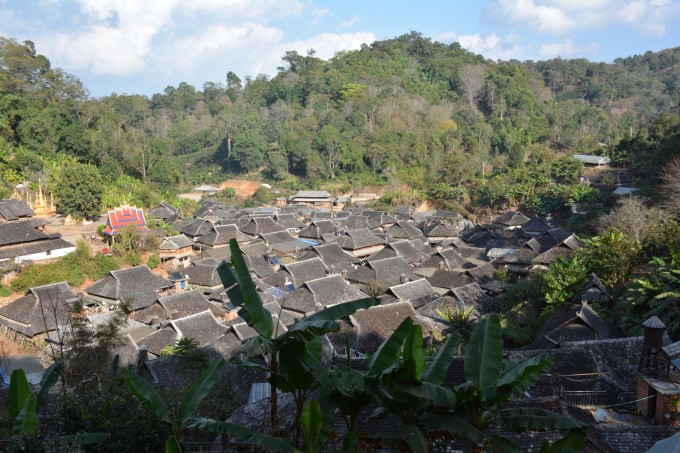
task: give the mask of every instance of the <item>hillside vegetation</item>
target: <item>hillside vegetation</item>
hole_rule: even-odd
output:
[[[612,64],[560,59],[537,62],[494,62],[462,49],[458,43],[446,45],[413,33],[363,46],[360,50],[339,53],[329,61],[291,51],[285,53],[276,76],[259,75],[242,80],[226,69],[224,81],[211,81],[198,88],[184,82],[149,97],[132,94],[116,94],[93,100],[79,80],[57,68],[30,43],[0,37],[0,195],[6,196],[18,181],[44,182],[56,192],[65,163],[79,162],[97,167],[105,187],[102,203],[106,208],[126,201],[144,206],[201,182],[214,182],[233,176],[274,181],[279,188],[321,187],[342,191],[370,186],[409,187],[412,196],[476,207],[527,203],[526,208],[544,214],[572,197],[575,173],[565,161],[554,163],[560,155],[574,152],[609,155],[617,163],[633,169],[633,176],[639,183],[654,183],[654,177],[672,152],[680,124],[677,102],[680,92],[680,48],[619,59]]]

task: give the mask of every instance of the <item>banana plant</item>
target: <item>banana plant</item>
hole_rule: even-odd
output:
[[[353,369],[351,359],[347,366],[335,367],[327,384],[318,395],[324,414],[333,414],[336,408],[347,425],[347,433],[343,441],[343,451],[358,451],[361,427],[356,424],[360,413],[371,403],[378,403],[378,409],[373,411],[367,419],[371,420],[391,414],[400,418],[401,439],[378,439],[379,443],[397,444],[403,447],[404,441],[412,451],[423,452],[428,451],[427,432],[419,420],[434,407],[448,408],[455,405],[455,396],[451,390],[442,386],[452,357],[460,340],[456,334],[450,335],[434,357],[428,360],[423,347],[422,328],[407,317],[386,341],[366,360],[364,372]],[[332,417],[324,420],[325,424],[332,423]]]
[[[238,314],[259,334],[245,342],[243,349],[251,355],[263,354],[268,360],[266,365],[246,360],[232,359],[233,362],[245,367],[257,367],[265,370],[269,375],[268,381],[271,387],[270,410],[270,424],[271,432],[277,434],[279,430],[278,401],[278,390],[292,394],[295,402],[294,431],[293,436],[296,446],[300,435],[300,424],[305,401],[309,398],[311,392],[319,388],[328,378],[328,370],[321,364],[322,346],[321,338],[328,333],[338,331],[340,327],[336,320],[350,315],[361,309],[365,309],[378,304],[379,300],[372,298],[362,299],[332,306],[304,318],[292,326],[285,332],[280,334],[275,330],[271,313],[265,309],[253,282],[241,251],[234,238],[230,241],[231,255],[231,267],[224,261],[218,268],[218,273],[232,304],[241,307]]]
[[[56,363],[45,370],[40,383],[40,390],[36,393],[32,392],[24,371],[20,369],[14,370],[10,377],[10,383],[7,395],[7,411],[12,439],[25,435],[37,434],[39,426],[38,413],[46,401],[49,391],[59,379],[59,370],[60,364]],[[80,433],[74,435],[62,436],[61,439],[66,442],[81,445],[98,443],[105,440],[109,437],[109,433]]]
[[[519,447],[507,439],[486,433],[485,429],[492,426],[499,426],[511,431],[558,429],[567,431],[566,437],[553,444],[544,443],[541,451],[577,451],[585,438],[585,425],[556,413],[536,408],[506,407],[508,402],[519,399],[533,385],[540,379],[540,373],[550,368],[554,362],[554,358],[543,353],[525,360],[504,365],[502,355],[502,332],[498,314],[491,314],[482,318],[473,331],[465,352],[464,367],[466,382],[452,388],[457,402],[448,412],[430,415],[424,424],[431,430],[443,430],[457,437],[469,440],[472,451],[483,451],[488,447],[500,452],[517,452]]]
[[[221,359],[209,367],[191,387],[181,400],[178,411],[174,411],[169,405],[156,391],[151,384],[137,374],[125,368],[120,370],[118,379],[125,383],[133,394],[142,401],[153,414],[162,422],[166,424],[169,434],[165,444],[167,453],[178,453],[182,451],[181,445],[185,432],[194,421],[199,404],[208,394],[211,388],[217,383],[221,371],[226,365],[225,360]]]

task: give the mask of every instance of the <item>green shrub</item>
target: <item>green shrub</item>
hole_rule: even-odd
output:
[[[165,345],[160,351],[160,355],[163,356],[170,356],[174,355],[177,351],[176,352],[176,347],[173,345]]]
[[[125,262],[131,266],[138,266],[142,264],[142,260],[141,256],[138,252],[134,251],[129,251],[125,256]]]
[[[209,357],[207,352],[199,348],[199,342],[192,338],[186,338],[186,337],[179,340],[177,344],[174,348],[176,353],[181,359],[182,364],[181,365],[184,370],[188,371],[203,370],[209,363]]]
[[[157,254],[153,254],[151,255],[150,255],[146,263],[149,268],[154,269],[160,266],[161,262],[160,258]]]

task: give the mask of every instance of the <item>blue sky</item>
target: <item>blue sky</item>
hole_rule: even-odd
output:
[[[33,41],[38,52],[47,56],[53,65],[77,76],[95,97],[118,93],[151,95],[164,90],[166,86],[187,82],[201,89],[205,81],[222,82],[230,69],[242,78],[261,73],[275,75],[285,50],[296,50],[302,54],[312,47],[320,58],[328,59],[338,51],[356,49],[363,43],[394,37],[415,30],[432,39],[448,43],[458,41],[463,47],[492,59],[536,60],[558,57],[610,62],[617,58],[680,45],[680,0],[423,0],[419,1],[347,0],[0,0],[0,36]]]

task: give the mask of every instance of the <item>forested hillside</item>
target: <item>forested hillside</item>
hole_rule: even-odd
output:
[[[118,93],[92,100],[79,80],[52,65],[31,43],[0,37],[0,196],[7,196],[16,183],[27,180],[57,188],[64,163],[76,161],[96,166],[105,185],[104,206],[112,206],[124,199],[143,206],[156,202],[162,192],[177,192],[200,182],[216,182],[228,175],[273,181],[280,188],[323,187],[339,191],[375,186],[407,189],[417,197],[436,199],[449,204],[456,200],[470,210],[480,206],[524,204],[526,209],[542,213],[579,196],[571,161],[557,157],[575,152],[610,156],[618,164],[633,168],[636,181],[650,184],[678,142],[680,86],[680,48],[619,59],[612,64],[560,59],[538,62],[494,62],[464,50],[456,43],[446,45],[413,33],[363,46],[360,50],[339,53],[329,61],[291,51],[282,56],[282,66],[276,76],[259,75],[242,80],[226,68],[224,81],[208,81],[198,88],[183,82],[151,97]]]

